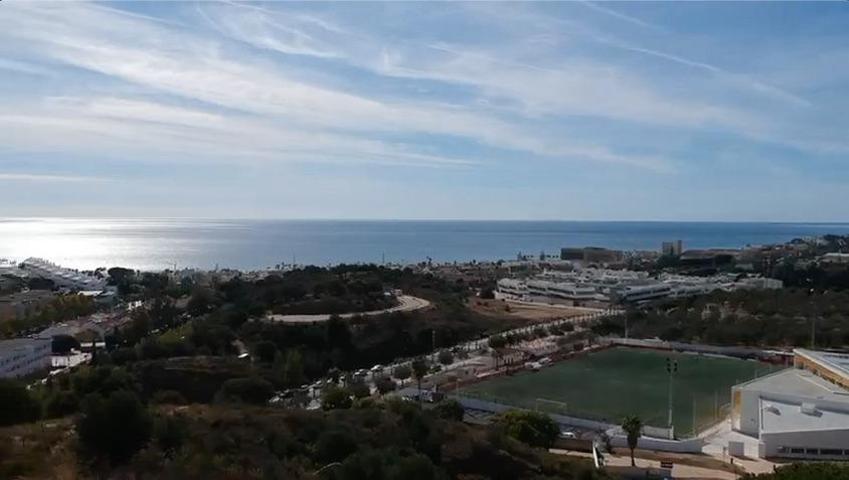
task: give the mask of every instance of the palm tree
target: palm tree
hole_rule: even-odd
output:
[[[421,388],[422,381],[428,370],[428,364],[424,358],[418,358],[413,360],[411,364],[412,372],[413,377],[416,379],[418,387],[418,396],[420,403],[422,395]]]
[[[635,415],[631,415],[624,418],[621,427],[627,433],[627,442],[630,449],[631,462],[631,466],[635,466],[634,453],[635,448],[637,447],[638,441],[641,435],[641,431],[643,426],[640,418]]]

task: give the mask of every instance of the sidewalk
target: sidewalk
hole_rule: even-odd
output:
[[[673,463],[672,475],[674,479],[729,480],[735,480],[739,478],[739,475],[723,469],[701,467],[677,463],[675,458],[669,458]],[[627,455],[605,453],[605,465],[609,467],[630,467],[631,463],[629,455]],[[660,460],[648,459],[636,457],[635,462],[637,467],[644,469],[660,470]],[[552,449],[551,453],[587,458],[592,458],[591,453],[568,451]]]
[[[777,464],[764,459],[758,458],[758,439],[743,434],[732,430],[730,419],[727,419],[711,429],[703,435],[706,443],[703,449],[703,453],[723,462],[731,462],[730,457],[727,453],[728,441],[743,441],[745,457],[734,457],[734,464],[739,465],[748,473],[759,474],[772,472]]]

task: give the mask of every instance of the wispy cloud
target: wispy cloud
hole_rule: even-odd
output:
[[[68,175],[40,174],[41,173],[8,173],[0,172],[0,182],[17,182],[40,183],[44,182],[49,183],[78,183],[101,182],[110,181],[110,179],[99,177]]]
[[[596,2],[581,0],[579,3],[587,7],[631,24],[654,30],[663,30],[660,26],[647,22],[636,17],[625,14],[618,11],[601,5]]]
[[[0,70],[4,70],[12,72],[29,74],[32,75],[46,75],[51,74],[49,70],[43,67],[26,62],[16,60],[0,58]]]
[[[322,185],[346,185],[345,192],[375,188],[362,179],[374,175],[383,185],[422,182],[421,192],[471,185],[492,193],[497,185],[549,183],[550,193],[586,182],[640,182],[648,192],[673,192],[668,183],[717,174],[714,162],[728,143],[764,158],[779,156],[790,171],[812,161],[835,167],[849,149],[845,114],[846,70],[838,60],[845,56],[844,40],[775,36],[755,46],[739,42],[742,35],[724,35],[725,24],[710,18],[691,36],[684,25],[670,24],[684,15],[654,15],[664,8],[688,9],[686,5],[620,7],[598,2],[551,4],[465,3],[436,8],[424,3],[344,4],[208,2],[170,3],[4,2],[0,10],[0,98],[0,167],[6,193],[27,182],[64,182],[71,187],[98,180],[88,162],[108,164],[111,172],[136,171],[151,175],[180,170],[274,170],[292,184],[308,185],[321,171]],[[229,176],[207,179],[217,185],[253,191]],[[788,50],[787,45],[804,42],[808,47]],[[348,183],[353,171],[360,175],[357,185]],[[174,176],[174,185],[196,179]]]
[[[545,137],[514,122],[441,103],[388,100],[361,95],[297,80],[275,66],[265,63],[243,61],[222,53],[216,42],[133,17],[127,17],[77,4],[51,8],[27,5],[17,7],[17,20],[5,35],[28,42],[28,48],[55,61],[96,72],[143,86],[160,92],[252,114],[262,115],[282,125],[364,132],[403,132],[458,136],[493,146],[538,155],[610,162],[622,159],[622,164],[637,166],[648,165],[643,159],[626,160],[626,155],[609,150],[603,146],[571,141],[561,132],[555,137]],[[307,46],[309,37],[296,28],[286,26],[255,16],[266,13],[247,8],[249,18],[243,27],[254,32],[257,25],[267,25],[285,33],[283,38],[272,36],[270,31],[260,32],[261,37],[251,37],[259,45],[290,53],[315,53],[317,49]],[[326,31],[323,21],[297,19]],[[49,36],[40,35],[41,30],[54,32]],[[65,22],[69,15],[76,19],[73,23]],[[318,53],[319,57],[333,55]]]

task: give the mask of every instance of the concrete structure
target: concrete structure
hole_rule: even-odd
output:
[[[732,387],[732,429],[758,439],[758,457],[802,458],[826,460],[849,460],[849,389],[849,355],[798,349],[794,351],[794,368],[786,370]]]
[[[524,299],[528,294],[528,286],[524,281],[513,279],[506,278],[498,280],[497,285],[498,291],[502,294],[520,299]]]
[[[562,260],[579,261],[587,264],[592,263],[596,263],[600,264],[621,262],[624,257],[623,251],[614,250],[598,247],[585,247],[581,248],[562,248],[560,257]]]
[[[44,278],[53,281],[57,286],[74,290],[83,290],[87,291],[98,290],[103,290],[107,284],[105,279],[89,275],[70,269],[65,268],[42,259],[34,258],[28,258],[20,265],[31,276]]]
[[[96,313],[83,317],[54,324],[39,332],[35,336],[41,338],[51,338],[62,335],[72,336],[81,341],[89,341],[93,338],[97,338],[101,339],[108,333],[129,323],[132,318],[127,312]]]
[[[798,368],[807,370],[840,386],[845,389],[849,389],[849,354],[808,350],[806,349],[794,349],[794,366]]]
[[[49,369],[51,364],[52,343],[50,339],[20,338],[0,341],[0,378],[17,378],[36,372]]]
[[[646,302],[663,298],[670,296],[672,292],[672,288],[669,284],[660,283],[656,284],[633,286],[627,286],[618,292],[616,296],[619,302],[624,303],[639,303]]]
[[[783,288],[783,280],[763,277],[751,277],[738,280],[737,283],[738,288],[767,289],[779,289]]]
[[[820,261],[824,263],[839,264],[849,264],[849,253],[841,253],[833,252],[831,253],[827,253],[820,257]]]
[[[716,268],[721,265],[730,264],[739,252],[734,250],[710,249],[708,250],[688,250],[681,253],[679,259],[681,267],[708,268]]]

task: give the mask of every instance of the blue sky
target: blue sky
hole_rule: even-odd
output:
[[[615,3],[235,3],[189,2],[50,3],[7,0],[0,7],[0,216],[167,216],[190,217],[840,221],[849,221],[845,206],[849,196],[849,3]]]

